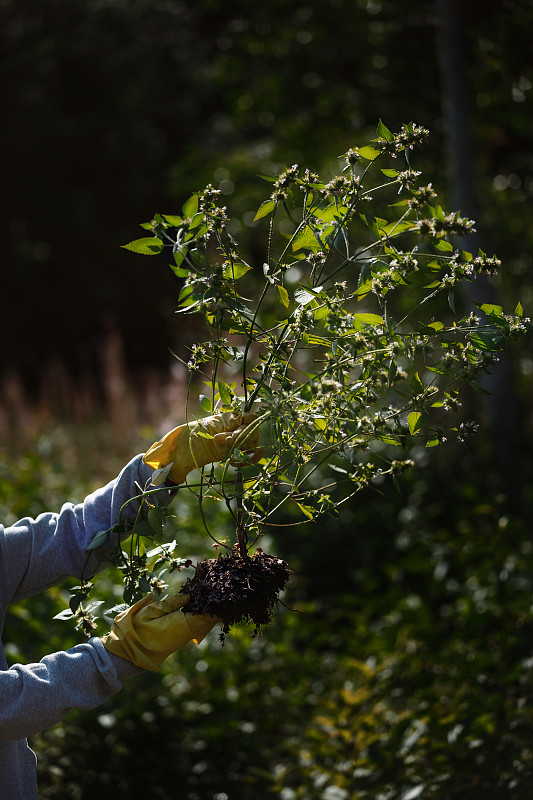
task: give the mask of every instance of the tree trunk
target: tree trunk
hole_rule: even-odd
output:
[[[471,119],[468,74],[463,55],[467,50],[463,41],[463,27],[461,19],[461,4],[456,0],[436,0],[438,15],[438,38],[437,42],[442,84],[443,115],[448,139],[450,198],[453,209],[461,211],[461,215],[479,221],[480,215]],[[512,363],[507,354],[502,354],[501,361],[492,369],[492,374],[484,377],[482,383],[491,394],[487,399],[486,412],[492,437],[491,470],[495,476],[498,488],[504,490],[510,502],[518,504],[520,494],[519,479],[516,473],[520,443],[523,439],[517,402],[512,390]],[[496,288],[484,276],[466,284],[466,302],[474,309],[474,302],[498,303]],[[458,243],[465,249],[476,253],[483,241],[483,234],[477,221],[477,232],[468,237],[468,241]]]

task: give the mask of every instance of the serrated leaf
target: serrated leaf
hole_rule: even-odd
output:
[[[308,339],[308,344],[318,346],[324,346],[331,347],[331,341],[323,337],[313,335],[309,334]]]
[[[448,303],[453,314],[456,314],[455,302],[455,298],[454,293],[451,289],[448,293]]]
[[[366,160],[372,161],[380,155],[380,151],[370,146],[364,146],[356,149],[357,154]]]
[[[164,484],[168,477],[175,462],[171,462],[163,467],[157,469],[153,472],[151,481],[152,485],[156,486],[160,486]]]
[[[320,320],[324,319],[328,316],[329,312],[328,308],[324,305],[320,305],[319,307],[313,309],[313,316],[315,320]]]
[[[138,254],[147,255],[155,255],[161,253],[163,249],[163,241],[157,237],[147,237],[145,238],[138,239],[121,246],[123,248]]]
[[[102,530],[96,533],[86,549],[91,550],[95,549],[105,544],[107,540],[110,533],[110,529]]]
[[[295,290],[294,294],[294,298],[296,302],[300,305],[306,305],[310,302],[317,299],[317,295],[319,295],[322,290],[322,286],[313,289],[305,288],[301,287]]]
[[[183,222],[183,218],[177,215],[167,215],[163,214],[162,216],[165,221],[170,225],[174,227],[176,227],[180,226]]]
[[[470,379],[468,382],[473,389],[479,393],[485,395],[491,395],[491,392],[484,388],[478,381],[474,379]]]
[[[441,239],[435,246],[436,249],[443,252],[448,252],[453,251],[453,245],[449,242],[443,239]]]
[[[292,250],[296,251],[304,248],[315,252],[319,250],[321,246],[310,226],[306,226],[297,233],[292,242]]]
[[[387,142],[391,142],[394,140],[394,136],[392,133],[382,121],[381,118],[378,123],[377,129],[377,133],[378,137],[384,138]]]
[[[272,200],[267,200],[262,202],[254,218],[254,221],[258,220],[267,216],[272,213],[275,209],[276,205],[276,201]],[[265,178],[267,180],[271,179]]]
[[[502,306],[488,303],[481,304],[476,304],[481,311],[488,316],[496,316],[501,317],[503,314],[503,310]]]
[[[230,389],[227,384],[221,381],[217,381],[217,386],[220,397],[223,403],[230,405],[233,399],[233,395]]]
[[[158,506],[154,506],[149,509],[147,517],[149,523],[154,533],[158,535],[162,534],[164,522],[165,517],[163,512]]]
[[[286,309],[289,307],[289,296],[286,288],[280,285],[276,285],[276,289],[279,299]]]
[[[470,334],[469,338],[471,343],[475,345],[479,349],[485,351],[494,352],[500,350],[504,342],[505,338],[499,329],[495,327],[491,328],[488,327],[477,331]]]
[[[378,433],[377,438],[384,443],[390,445],[396,446],[400,446],[400,442],[396,439],[394,438],[390,435],[383,433]]]
[[[428,370],[434,373],[442,375],[447,375],[449,372],[449,368],[447,368],[438,363],[434,363],[436,364],[428,364],[427,367]]]
[[[351,315],[355,321],[363,324],[364,325],[370,325],[374,326],[383,324],[383,317],[377,314],[362,312],[364,313],[355,313]]]
[[[524,314],[524,311],[522,306],[520,302],[519,301],[515,309],[514,314],[520,318],[522,318]]]
[[[360,283],[354,295],[356,298],[361,299],[367,295],[372,291],[373,284],[371,278]]]
[[[409,386],[411,390],[416,394],[423,392],[424,386],[417,371],[411,378],[409,382]]]
[[[63,610],[54,616],[53,619],[58,620],[63,620],[61,621],[73,619],[72,618],[74,617],[74,612],[69,608]]]
[[[416,411],[412,411],[408,416],[407,420],[410,434],[413,435],[419,431],[422,426],[422,422],[423,418],[421,413]]]
[[[251,270],[251,266],[241,261],[236,261],[236,262],[224,264],[223,271],[223,277],[227,280],[237,280]]]
[[[314,512],[313,514],[314,509],[312,508],[299,503],[295,503],[298,507],[308,519],[313,520],[314,518]]]
[[[205,394],[200,394],[199,397],[199,402],[202,409],[207,412],[211,412],[212,408],[211,399],[204,395]]]
[[[184,217],[189,218],[193,218],[198,211],[199,202],[199,198],[197,194],[194,194],[183,204],[182,209]]]
[[[175,246],[173,253],[173,255],[175,266],[170,266],[177,275],[178,271],[183,261],[186,256],[188,251],[188,247],[183,247],[179,249]],[[180,270],[180,271],[185,273],[184,275],[180,275],[180,277],[184,277],[188,274],[188,270]]]

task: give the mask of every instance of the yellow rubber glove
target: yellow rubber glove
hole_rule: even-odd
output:
[[[188,602],[188,594],[180,594],[155,601],[153,594],[149,594],[132,606],[115,617],[110,633],[102,637],[102,642],[108,651],[131,662],[142,669],[157,672],[161,663],[174,652],[193,640],[198,644],[220,620],[208,614],[186,614],[179,609]]]
[[[247,428],[257,417],[253,413],[222,412],[222,413],[179,426],[168,433],[160,441],[155,443],[144,456],[142,461],[155,470],[174,462],[169,475],[177,483],[182,483],[189,472],[213,462],[224,460],[233,448],[249,451],[254,451],[250,459],[255,462],[263,456],[265,450],[257,447],[260,436],[258,427],[247,432]]]

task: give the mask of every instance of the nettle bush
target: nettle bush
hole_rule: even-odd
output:
[[[182,285],[176,313],[202,315],[206,335],[181,359],[190,374],[186,421],[209,413],[254,411],[266,456],[253,465],[247,452],[233,451],[229,460],[190,475],[185,488],[197,497],[198,514],[204,519],[206,502],[217,502],[233,520],[236,538],[222,540],[205,524],[220,553],[237,554],[242,558],[261,555],[261,535],[272,526],[286,524],[289,509],[291,524],[305,524],[331,514],[375,480],[397,476],[413,464],[412,447],[434,448],[451,439],[464,440],[477,426],[457,416],[464,387],[484,392],[479,375],[488,371],[502,349],[530,327],[520,304],[509,314],[500,305],[482,304],[459,315],[461,283],[497,272],[501,262],[485,253],[470,254],[453,244],[473,230],[474,222],[443,210],[432,187],[412,165],[412,153],[427,137],[428,131],[410,122],[394,134],[380,121],[375,139],[342,155],[340,174],[325,179],[294,164],[276,176],[262,176],[271,190],[254,217],[265,225],[264,263],[249,263],[231,232],[227,210],[211,185],[189,197],[179,214],[158,214],[142,226],[146,235],[124,246],[139,255],[164,255]],[[153,502],[168,473],[164,470],[138,495],[149,514],[139,514],[128,551],[117,554],[117,565],[123,570],[126,603],[164,582],[161,571],[184,566],[173,554],[174,545],[160,541],[168,509]],[[91,623],[84,601],[89,587],[85,584],[75,590],[71,606],[84,627]],[[147,550],[142,538],[160,538]],[[127,527],[121,518],[116,529],[123,534]]]

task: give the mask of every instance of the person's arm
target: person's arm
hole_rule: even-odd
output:
[[[59,513],[43,513],[35,519],[25,518],[4,529],[0,526],[0,604],[4,607],[10,603],[36,594],[58,583],[66,577],[89,577],[107,564],[102,556],[102,548],[87,552],[87,548],[98,531],[107,530],[118,521],[120,510],[125,502],[139,494],[139,486],[144,487],[153,474],[153,470],[143,462],[141,454],[134,458],[121,472],[117,478],[88,496],[83,503],[76,505],[66,503]],[[125,514],[128,519],[134,520],[139,505],[134,501],[126,507]],[[116,537],[106,543],[106,549],[112,549],[118,541]]]
[[[68,651],[58,652],[47,656],[37,663],[25,665],[15,665],[0,672],[0,742],[22,739],[46,729],[58,722],[73,708],[92,710],[121,689],[123,677],[143,671],[128,661],[113,655],[105,649],[100,639],[95,638],[86,643],[77,645]]]

